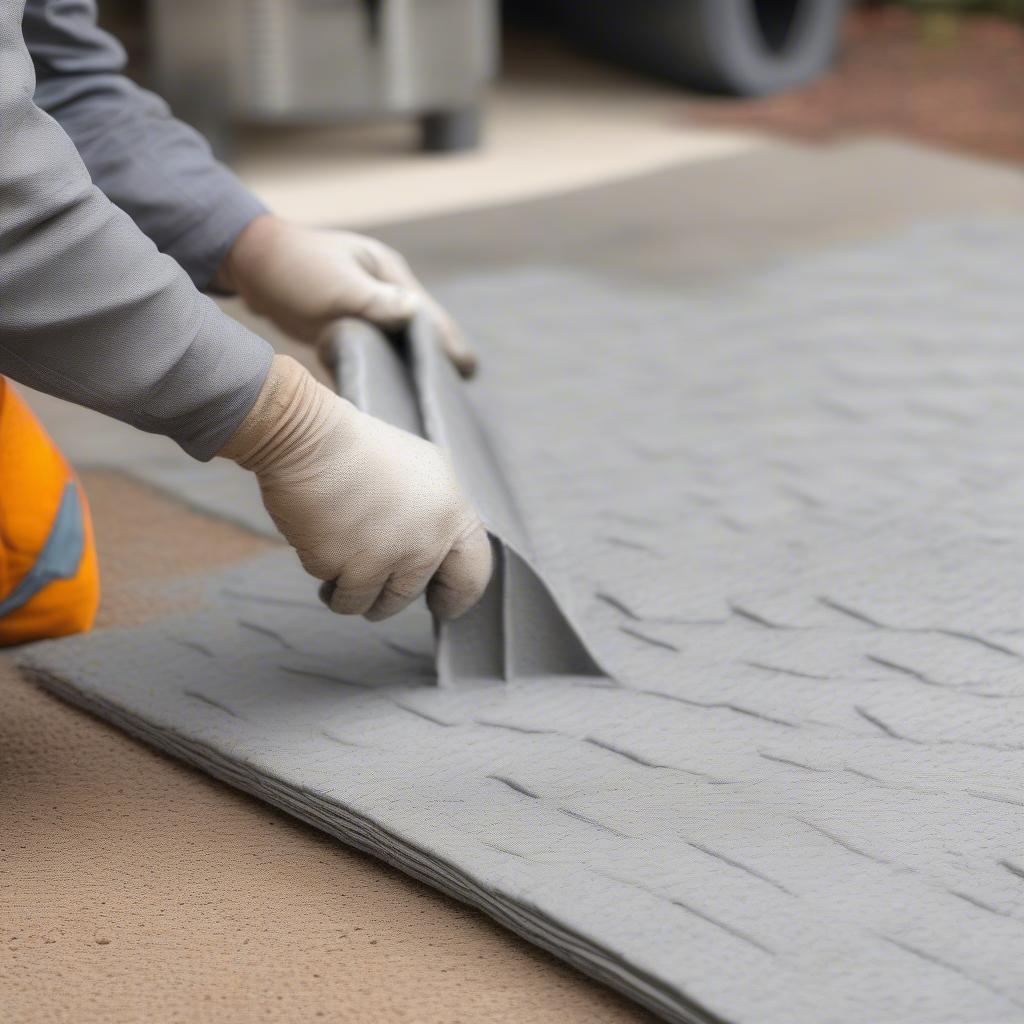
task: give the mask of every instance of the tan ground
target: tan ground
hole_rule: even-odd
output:
[[[499,928],[480,915],[262,805],[154,752],[20,679],[9,655],[0,656],[0,1020],[4,1024],[65,1021],[81,1024],[262,1021],[419,1022],[650,1022],[649,1015]],[[100,627],[139,621],[167,605],[160,584],[259,552],[268,542],[203,517],[114,474],[90,473],[84,477],[94,510],[106,589]]]

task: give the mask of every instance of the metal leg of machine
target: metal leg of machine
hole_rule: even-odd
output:
[[[473,106],[425,114],[420,118],[421,136],[421,147],[425,152],[444,153],[471,150],[479,146],[482,133],[482,118],[479,106]]]

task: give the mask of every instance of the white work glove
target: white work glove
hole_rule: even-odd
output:
[[[476,366],[476,355],[453,320],[420,284],[401,255],[378,240],[349,232],[317,230],[300,227],[268,215],[257,218],[242,232],[226,258],[214,283],[223,290],[239,294],[253,312],[267,317],[280,328],[300,341],[317,342],[329,326],[342,317],[360,317],[389,330],[403,326],[421,310],[430,314],[446,353],[463,376],[471,375]]]
[[[362,412],[317,382],[296,360],[277,354],[254,408],[219,454],[256,473],[266,508],[310,575],[336,584],[329,606],[340,614],[359,614],[374,622],[395,614],[425,590],[430,611],[441,618],[456,618],[479,600],[490,578],[492,563],[491,545],[479,517],[461,493],[447,456],[434,445]]]

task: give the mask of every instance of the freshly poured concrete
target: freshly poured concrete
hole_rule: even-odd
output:
[[[1024,223],[974,222],[919,229],[894,239],[796,263],[699,299],[550,267],[481,276],[450,287],[449,296],[480,336],[495,381],[490,408],[545,558],[569,572],[586,621],[621,687],[527,682],[444,691],[433,685],[429,626],[421,610],[382,628],[330,617],[285,553],[209,580],[206,613],[39,647],[30,664],[51,687],[158,744],[447,890],[676,1021],[1024,1021],[1024,871],[1019,838],[1024,662],[1019,441],[1024,425],[1019,327],[1024,318],[1018,270]]]

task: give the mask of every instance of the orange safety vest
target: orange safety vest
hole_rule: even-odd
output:
[[[99,575],[90,514],[85,494],[67,462],[26,404],[6,379],[0,376],[0,646],[65,635],[90,629],[99,604]]]

